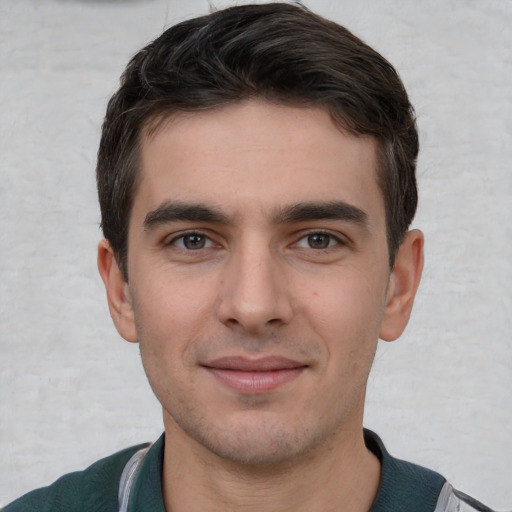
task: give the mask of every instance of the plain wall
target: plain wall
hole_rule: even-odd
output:
[[[155,439],[163,429],[160,408],[145,379],[136,346],[123,342],[112,327],[95,261],[99,219],[94,177],[95,155],[106,102],[117,86],[118,78],[131,55],[170,24],[208,11],[208,1],[147,0],[143,1],[0,0],[0,307],[1,349],[0,378],[0,506],[38,486],[47,485],[65,472],[80,469],[101,457],[132,444]],[[440,471],[457,487],[499,509],[512,508],[512,342],[510,333],[512,312],[512,30],[512,2],[502,1],[308,0],[306,6],[348,27],[387,57],[398,68],[417,111],[422,147],[419,163],[420,208],[414,226],[422,229],[426,237],[426,266],[413,317],[403,338],[380,346],[369,384],[366,425],[380,433],[391,453]]]

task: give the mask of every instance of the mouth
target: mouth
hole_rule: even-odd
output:
[[[309,366],[303,363],[279,356],[270,356],[254,359],[242,357],[224,357],[210,361],[202,365],[210,374],[224,385],[238,392],[246,394],[259,394],[272,391],[297,378]]]

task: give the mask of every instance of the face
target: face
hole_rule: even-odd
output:
[[[120,333],[130,341],[139,341],[143,363],[152,387],[163,407],[166,432],[199,449],[233,461],[262,464],[289,460],[307,454],[349,432],[360,432],[366,382],[380,333],[393,319],[394,298],[403,287],[397,286],[388,265],[384,203],[376,178],[376,146],[371,138],[348,136],[335,126],[326,112],[313,108],[295,108],[252,101],[210,111],[176,115],[143,142],[141,157],[142,178],[135,197],[129,230],[128,283],[122,282],[112,258],[103,267],[113,317]],[[110,254],[104,245],[103,259]]]

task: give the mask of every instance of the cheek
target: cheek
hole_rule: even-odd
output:
[[[332,274],[322,279],[317,279],[314,288],[303,301],[303,308],[315,330],[331,340],[341,340],[336,345],[348,350],[354,344],[358,346],[366,340],[372,341],[377,339],[380,325],[382,318],[385,293],[385,284],[382,279],[378,279],[353,267],[341,269],[337,274]]]
[[[158,279],[148,276],[133,294],[132,292],[136,327],[142,354],[149,360],[151,358],[159,366],[171,366],[177,368],[191,358],[190,354],[195,353],[194,346],[211,328],[212,310],[214,306],[214,299],[209,292],[211,288],[206,282],[186,279],[165,280],[161,275]]]
[[[134,297],[134,305],[139,314],[139,323],[143,323],[150,327],[155,326],[162,326],[179,330],[185,329],[187,324],[191,326],[197,325],[200,319],[206,318],[206,312],[212,309],[215,302],[214,292],[216,287],[209,279],[199,279],[187,276],[177,277],[170,272],[168,276],[161,272],[154,276],[146,275],[138,281],[140,283],[135,290]]]
[[[201,338],[203,330],[201,320],[204,316],[203,312],[193,307],[186,294],[168,293],[169,288],[165,285],[143,290],[139,289],[139,294],[143,291],[148,299],[143,301],[139,295],[134,309],[135,317],[135,323],[138,335],[142,363],[149,382],[156,396],[163,405],[172,403],[185,393],[190,392],[193,386],[194,354],[196,341]]]

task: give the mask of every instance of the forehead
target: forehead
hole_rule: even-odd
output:
[[[377,182],[376,142],[373,138],[346,134],[333,122],[328,112],[318,108],[291,107],[258,100],[253,100],[210,110],[176,114],[158,125],[153,132],[142,137],[140,179],[134,203],[134,214],[154,209],[165,200],[191,201],[212,204],[236,216],[249,211],[270,212],[293,203],[312,201],[344,201],[368,209],[376,216],[384,215],[383,202]]]

